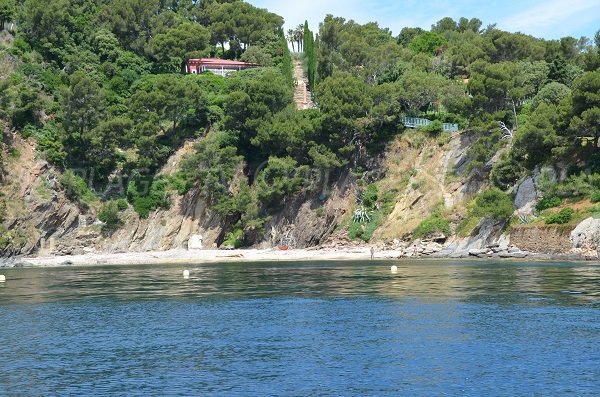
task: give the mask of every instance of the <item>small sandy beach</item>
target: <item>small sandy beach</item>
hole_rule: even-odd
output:
[[[369,247],[357,247],[345,249],[295,249],[286,251],[274,249],[214,250],[177,250],[146,252],[116,253],[91,253],[78,255],[27,257],[22,258],[18,261],[20,266],[43,267],[70,266],[142,264],[172,264],[187,263],[192,264],[230,262],[279,261],[328,260],[369,260],[371,256]],[[389,259],[398,258],[400,251],[388,250],[384,251],[375,251],[374,259]]]

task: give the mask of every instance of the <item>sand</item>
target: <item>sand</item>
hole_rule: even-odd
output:
[[[370,248],[331,249],[296,249],[284,251],[276,249],[212,250],[179,250],[144,252],[118,253],[91,253],[79,255],[22,257],[19,261],[22,266],[43,267],[72,266],[107,265],[140,264],[194,264],[228,262],[284,261],[327,260],[371,260]],[[374,259],[391,259],[399,257],[400,251],[375,251]]]

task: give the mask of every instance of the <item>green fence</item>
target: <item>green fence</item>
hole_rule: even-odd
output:
[[[404,125],[409,128],[415,128],[427,126],[433,122],[429,120],[422,118],[408,117],[404,117],[403,120]],[[448,132],[457,132],[459,129],[458,124],[452,123],[443,123],[443,131]]]

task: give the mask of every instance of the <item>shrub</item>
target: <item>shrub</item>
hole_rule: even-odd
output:
[[[554,196],[552,197],[545,197],[536,204],[536,210],[541,211],[545,210],[546,209],[556,207],[560,205],[562,201],[559,197]]]
[[[127,200],[122,198],[123,199],[119,199],[116,201],[118,210],[120,211],[124,211],[128,208],[128,204]]]
[[[515,184],[519,179],[523,173],[523,169],[518,162],[511,158],[505,158],[494,166],[491,172],[490,177],[495,186],[499,188],[504,190]]]
[[[428,125],[423,128],[423,130],[433,135],[437,135],[443,132],[443,123],[439,120],[434,120]]]
[[[574,213],[573,209],[569,208],[564,208],[559,212],[555,214],[549,216],[545,219],[545,223],[548,224],[565,224],[569,222],[572,218]]]
[[[421,238],[433,235],[434,233],[439,232],[449,235],[450,229],[448,220],[443,218],[438,215],[432,215],[421,222],[413,232],[413,238]]]
[[[241,228],[237,228],[232,231],[227,233],[225,237],[225,239],[222,245],[227,247],[228,246],[236,248],[238,248],[241,246],[243,235],[243,231]]]
[[[362,239],[364,235],[364,225],[361,223],[352,223],[349,228],[348,232],[348,236],[353,240],[358,239]]]
[[[494,220],[506,219],[510,217],[514,211],[512,200],[508,195],[496,188],[492,188],[479,194],[475,201],[475,205],[473,208],[473,214],[477,216],[493,218]]]
[[[72,170],[67,170],[60,179],[60,183],[65,192],[66,196],[73,201],[78,201],[84,208],[88,208],[91,203],[97,200],[96,196],[89,188],[85,180],[71,171]]]
[[[140,177],[129,182],[128,187],[128,197],[134,208],[141,218],[147,218],[152,210],[159,208],[168,208],[170,204],[169,196],[167,190],[169,183],[166,178],[158,178],[154,180],[147,178]]]
[[[124,225],[124,223],[119,214],[119,206],[117,202],[113,201],[108,201],[110,202],[105,203],[102,208],[97,218],[105,224],[102,227],[102,232],[105,234],[110,234]]]
[[[600,202],[600,191],[595,191],[591,193],[590,198],[590,199],[592,203],[596,203]]]
[[[285,196],[292,194],[300,190],[305,181],[304,177],[308,169],[306,166],[299,166],[296,161],[289,157],[282,158],[271,156],[266,166],[258,175],[255,182],[257,196],[262,203],[270,207],[280,205]]]
[[[373,184],[370,184],[367,188],[363,195],[362,203],[364,207],[368,208],[369,209],[374,209],[378,200],[379,192],[377,186]]]

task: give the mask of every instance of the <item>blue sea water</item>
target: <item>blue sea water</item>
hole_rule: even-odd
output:
[[[489,396],[600,396],[600,268],[599,264],[491,262],[395,262],[399,269],[395,274],[388,271],[392,262],[290,262],[194,265],[85,267],[2,269],[8,280],[0,285],[0,396]],[[183,279],[182,269],[191,269],[191,278]]]

